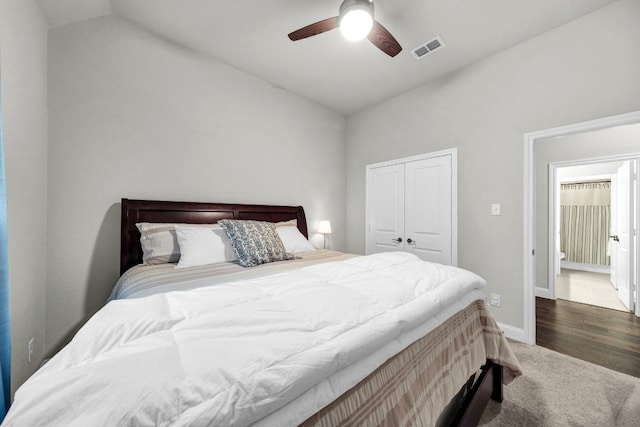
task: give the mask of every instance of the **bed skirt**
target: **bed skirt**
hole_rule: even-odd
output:
[[[488,359],[503,367],[503,381],[506,385],[522,373],[521,369],[502,332],[482,301],[475,301],[446,321],[440,326],[389,360],[347,392],[301,424],[305,427],[366,426],[434,426],[445,407]]]

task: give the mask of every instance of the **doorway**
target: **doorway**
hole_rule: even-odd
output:
[[[637,204],[632,182],[626,185],[633,176],[629,176],[629,171],[636,175],[640,158],[621,156],[602,161],[598,159],[556,163],[549,164],[549,288],[549,299],[560,299],[627,312],[634,311],[636,300],[635,292],[631,290],[635,269],[634,245],[630,246],[631,254],[627,249],[628,244],[620,244],[619,230],[634,229],[635,208]]]
[[[550,255],[555,250],[549,238],[549,196],[548,192],[549,164],[570,159],[606,159],[613,156],[631,153],[640,158],[638,151],[640,140],[640,111],[629,113],[526,134],[524,138],[525,145],[524,214],[525,225],[524,240],[524,341],[534,345],[536,338],[536,316],[535,309],[536,293],[547,298],[551,291],[549,287]],[[602,138],[602,132],[609,130],[615,133],[631,135],[620,144]],[[634,250],[634,265],[638,265],[638,240],[634,237],[632,243]],[[633,289],[637,294],[637,268],[633,273]],[[634,228],[640,223],[638,217],[640,209],[635,209]],[[592,137],[592,142],[587,144],[577,136]],[[639,186],[635,185],[633,191],[638,201],[640,192]],[[554,159],[544,158],[545,153],[558,156]],[[635,309],[635,314],[640,316],[639,303]]]

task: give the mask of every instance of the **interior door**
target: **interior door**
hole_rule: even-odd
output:
[[[411,252],[427,261],[450,265],[452,261],[452,159],[451,155],[447,155],[405,163],[405,223],[406,251]]]
[[[404,164],[397,164],[369,169],[367,179],[367,234],[366,250],[367,254],[392,251],[401,251],[405,249],[404,222],[405,187],[404,182]]]
[[[609,239],[610,265],[610,281],[615,289],[618,289],[617,277],[616,273],[617,267],[617,242],[613,239],[616,234],[618,214],[617,209],[617,176],[613,175],[611,179],[611,194],[610,217],[611,222],[610,225],[611,229]]]
[[[615,205],[616,218],[612,244],[615,252],[615,265],[611,267],[615,269],[615,276],[618,292],[618,297],[622,302],[630,311],[634,311],[634,294],[633,271],[633,242],[631,241],[633,228],[633,175],[631,172],[631,165],[629,161],[625,161],[616,174],[616,179],[615,200],[611,200]]]

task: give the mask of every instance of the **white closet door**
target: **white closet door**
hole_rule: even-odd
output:
[[[368,170],[367,185],[368,196],[367,221],[368,226],[366,254],[401,250],[405,249],[404,238],[404,164],[389,165]]]
[[[450,265],[452,261],[452,159],[450,155],[405,163],[405,233],[406,251],[411,252],[425,260]]]

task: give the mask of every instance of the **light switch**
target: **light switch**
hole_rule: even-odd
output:
[[[501,205],[498,203],[493,203],[495,204],[491,204],[491,215],[493,216],[497,216],[501,215]]]

